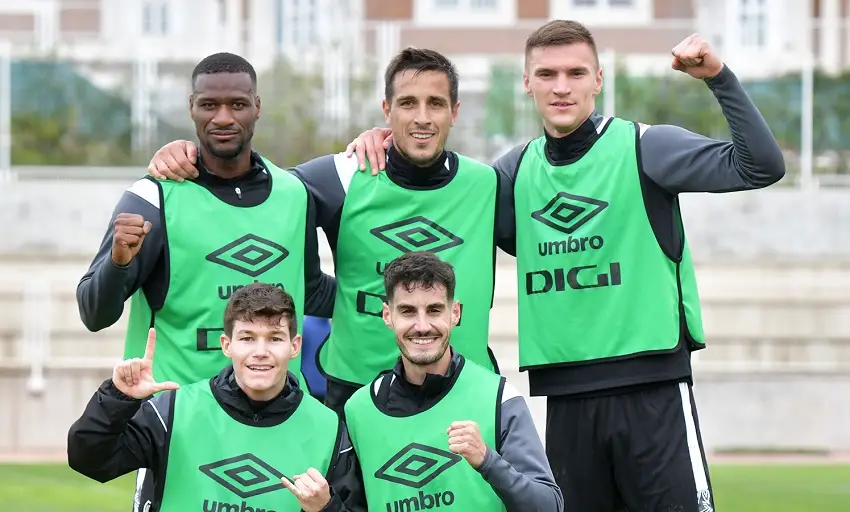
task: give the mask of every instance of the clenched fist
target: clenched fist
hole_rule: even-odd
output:
[[[115,264],[121,266],[127,266],[139,251],[146,235],[150,232],[152,225],[149,221],[145,221],[142,215],[122,213],[117,216],[114,222],[114,229],[112,247],[112,259]]]
[[[718,75],[723,68],[723,63],[707,41],[697,34],[692,34],[673,48],[672,52],[673,58],[672,65],[672,69],[686,73],[695,78],[702,79],[708,79]]]
[[[474,469],[478,469],[485,459],[487,451],[487,446],[483,440],[478,424],[472,421],[458,421],[452,423],[447,430],[449,447],[451,452],[461,455]]]
[[[174,382],[168,382],[158,383],[154,380],[152,371],[153,365],[153,355],[155,350],[156,338],[155,329],[150,328],[145,353],[142,359],[135,358],[123,361],[114,367],[112,379],[114,385],[125,395],[137,399],[143,399],[161,391],[179,389],[179,385]]]

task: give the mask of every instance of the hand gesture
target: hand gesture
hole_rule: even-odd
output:
[[[363,172],[366,168],[366,164],[367,158],[371,165],[371,173],[374,177],[379,172],[385,170],[386,164],[386,152],[392,144],[392,129],[380,128],[377,127],[370,130],[365,131],[353,140],[346,148],[346,156],[351,157],[352,154],[356,153],[359,165],[359,169]]]
[[[125,395],[137,399],[144,399],[156,393],[166,390],[176,390],[180,388],[176,382],[168,382],[158,383],[154,380],[152,372],[154,351],[156,342],[156,335],[155,328],[150,328],[145,353],[142,359],[135,358],[121,362],[114,367],[112,379],[115,386]]]
[[[281,479],[284,487],[294,494],[304,512],[320,512],[331,500],[329,485],[323,476],[314,468],[309,468],[305,474],[296,475],[291,483],[286,477]]]
[[[672,69],[686,73],[695,78],[702,79],[714,78],[723,68],[723,63],[711,47],[707,41],[697,34],[692,34],[672,49],[673,58],[672,65]]]
[[[122,213],[117,216],[113,224],[114,228],[112,246],[112,259],[115,264],[121,266],[126,266],[138,253],[141,247],[145,237],[150,231],[152,224],[140,215],[134,214]]]
[[[451,424],[447,431],[449,437],[448,442],[450,451],[463,456],[466,460],[474,469],[478,469],[483,462],[488,449],[482,438],[478,425],[472,421],[458,421]]]
[[[198,171],[194,164],[198,161],[198,147],[192,141],[178,140],[166,144],[155,153],[149,164],[148,173],[155,178],[161,180],[165,179],[182,182],[186,179],[190,179],[198,177]]]

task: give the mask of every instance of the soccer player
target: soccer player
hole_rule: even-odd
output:
[[[189,109],[201,146],[198,178],[189,182],[159,182],[149,177],[136,181],[122,196],[114,211],[111,226],[89,268],[77,287],[77,299],[83,323],[93,332],[114,324],[121,317],[126,299],[131,299],[124,353],[125,358],[142,357],[149,327],[155,327],[161,338],[154,371],[155,378],[187,384],[215,376],[227,360],[218,341],[223,330],[221,319],[226,303],[239,288],[258,281],[285,288],[293,295],[299,315],[331,316],[336,286],[333,278],[321,273],[313,199],[301,181],[252,150],[251,141],[261,107],[255,70],[245,59],[231,53],[218,53],[201,60],[193,71]],[[298,355],[289,367],[306,389]],[[146,502],[146,497],[137,492],[136,501]],[[139,487],[148,475],[141,473]]]
[[[345,407],[351,440],[363,469],[365,491],[370,510],[421,510],[444,507],[467,511],[556,512],[564,510],[563,497],[554,480],[543,447],[524,399],[504,378],[465,358],[453,345],[454,329],[460,317],[460,304],[454,297],[456,279],[453,267],[430,252],[410,252],[390,262],[383,273],[387,299],[381,315],[401,354],[392,370],[383,373],[353,395]]]
[[[230,298],[223,315],[222,352],[230,361],[215,377],[183,386],[175,382],[164,382],[154,377],[156,330],[150,329],[143,357],[128,359],[116,365],[111,379],[107,379],[91,398],[82,416],[71,426],[68,437],[68,462],[72,469],[99,482],[106,482],[139,468],[151,468],[156,484],[151,500],[143,510],[246,510],[331,512],[329,511],[366,511],[358,463],[344,426],[336,414],[301,389],[298,379],[287,368],[298,355],[301,347],[294,297],[274,285],[257,283],[238,289]]]
[[[545,135],[510,151],[495,163],[496,170],[511,175],[515,200],[520,369],[528,372],[531,395],[547,397],[546,451],[568,510],[605,512],[623,509],[707,512],[715,508],[692,391],[691,352],[705,347],[696,279],[679,208],[679,194],[689,192],[729,192],[764,188],[782,179],[785,169],[782,153],[762,116],[733,73],[704,39],[695,33],[672,49],[672,68],[704,82],[717,99],[731,133],[731,142],[718,141],[672,125],[649,126],[623,119],[600,116],[594,101],[604,83],[593,36],[581,23],[557,19],[537,29],[526,40],[524,85],[543,121]],[[387,132],[376,128],[359,136],[349,147],[360,159],[379,160]]]
[[[342,414],[345,401],[360,387],[371,381],[381,371],[391,369],[397,356],[391,334],[381,322],[384,294],[382,275],[387,263],[400,254],[414,250],[430,250],[455,266],[460,276],[457,293],[463,311],[452,341],[465,357],[497,373],[499,368],[488,345],[489,314],[493,295],[496,245],[507,251],[513,250],[505,245],[505,230],[512,231],[513,217],[509,182],[490,167],[443,148],[458,113],[458,77],[455,67],[446,57],[432,50],[409,48],[401,51],[386,67],[383,111],[395,137],[386,171],[375,180],[358,171],[357,161],[340,154],[320,157],[298,166],[294,172],[303,179],[316,201],[318,225],[323,228],[334,256],[338,290],[329,340],[321,348],[319,362],[327,381],[325,404]],[[150,173],[173,180],[193,175],[194,144],[179,140],[162,148],[152,160]]]

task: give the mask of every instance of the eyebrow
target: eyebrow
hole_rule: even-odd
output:
[[[396,99],[397,102],[408,100],[412,100],[417,101],[418,99],[417,97],[410,95],[403,96],[398,96]],[[427,99],[430,100],[437,100],[443,102],[447,102],[449,101],[446,97],[435,95],[429,95]]]

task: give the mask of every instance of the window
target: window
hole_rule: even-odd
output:
[[[169,27],[169,12],[167,2],[162,0],[157,1],[153,0],[149,0],[144,3],[142,17],[142,28],[143,34],[150,35],[163,35],[168,33]]]
[[[277,4],[279,10],[278,14],[277,33],[279,47],[280,51],[299,51],[311,49],[318,44],[320,24],[323,20],[317,2],[313,0],[279,0]]]
[[[762,48],[766,46],[767,16],[767,8],[765,0],[741,0],[739,17],[740,23],[741,45],[750,48]]]
[[[596,6],[597,2],[596,0],[573,0],[573,4],[576,6],[589,7]]]
[[[629,7],[633,6],[633,0],[609,0],[609,5],[610,5],[614,7]]]
[[[438,7],[446,8],[457,7],[459,3],[459,0],[435,0],[435,5]]]
[[[496,7],[497,0],[471,0],[471,4],[472,8],[477,9],[492,9]]]

